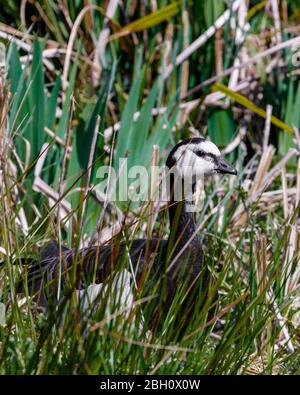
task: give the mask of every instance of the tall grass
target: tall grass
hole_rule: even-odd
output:
[[[235,11],[213,35],[174,68],[166,79],[169,68],[227,9],[226,2],[135,2],[118,7],[110,18],[103,17],[112,1],[95,6],[94,2],[67,2],[60,9],[52,2],[40,1],[26,7],[25,14],[11,6],[1,21],[0,32],[5,44],[5,60],[1,66],[0,117],[1,214],[0,321],[0,372],[13,374],[78,373],[212,374],[299,373],[299,246],[298,233],[300,169],[298,160],[300,116],[299,68],[295,67],[292,47],[264,57],[242,68],[237,77],[232,71],[219,78],[222,84],[212,85],[207,80],[259,53],[298,36],[299,3],[292,1],[279,2],[280,36],[273,34],[278,22],[275,9],[265,2],[249,2],[241,30],[233,23],[244,18]],[[128,165],[151,165],[153,145],[159,145],[159,163],[163,164],[170,147],[178,141],[190,135],[209,136],[238,167],[238,175],[234,180],[217,177],[206,181],[206,194],[198,216],[206,263],[212,275],[206,303],[200,309],[202,292],[195,296],[199,309],[183,327],[185,283],[179,286],[169,312],[162,317],[156,330],[148,331],[151,318],[151,299],[134,289],[134,305],[124,309],[112,278],[96,301],[85,312],[72,291],[72,282],[60,301],[53,295],[46,310],[40,310],[31,298],[20,301],[29,292],[25,285],[23,295],[17,295],[19,281],[26,284],[27,266],[20,263],[23,258],[38,259],[42,247],[53,238],[74,249],[92,242],[130,240],[134,237],[146,237],[148,217],[146,205],[117,202],[99,202],[96,191],[98,166],[112,164],[117,171],[120,157],[128,157]],[[169,232],[165,205],[156,206],[153,236],[166,238]],[[86,3],[92,5],[86,8],[80,26],[75,21]],[[118,264],[120,268],[130,268],[129,258],[125,256]],[[106,33],[110,37],[104,48],[102,40]],[[152,297],[159,292],[154,285]],[[76,36],[71,48],[72,31]],[[66,68],[68,56],[71,67]]]

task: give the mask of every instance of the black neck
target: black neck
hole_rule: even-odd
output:
[[[177,254],[185,248],[185,250],[181,256],[185,256],[189,255],[188,259],[189,263],[200,261],[202,256],[202,252],[200,238],[196,233],[197,227],[194,213],[190,211],[192,203],[190,193],[187,198],[183,191],[182,196],[182,200],[178,200],[178,196],[174,197],[175,183],[173,174],[170,177],[170,195],[169,204],[170,232],[168,243],[168,254],[171,254],[172,258],[175,258]],[[182,182],[181,178],[178,182]],[[192,191],[194,193],[194,185]],[[182,192],[183,190],[183,184],[182,186]]]

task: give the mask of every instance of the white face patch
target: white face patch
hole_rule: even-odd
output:
[[[197,144],[190,143],[190,144],[180,146],[173,155],[176,162],[177,169],[180,174],[182,178],[191,177],[200,177],[204,175],[210,175],[214,173],[215,169],[215,163],[211,155],[218,157],[222,155],[216,145],[209,141],[204,141]],[[200,151],[204,153],[203,156],[198,156],[196,151]],[[204,155],[208,154],[207,156]]]
[[[222,155],[221,154],[217,146],[213,143],[209,141],[204,141],[196,145],[192,146],[194,151],[197,150],[199,150],[205,152],[205,153],[214,155],[218,157]]]

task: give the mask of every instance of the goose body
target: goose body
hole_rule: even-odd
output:
[[[150,292],[156,282],[164,278],[163,299],[164,309],[168,309],[178,285],[184,280],[193,283],[205,269],[202,263],[202,250],[200,238],[198,234],[194,214],[189,209],[191,196],[183,196],[178,200],[174,198],[174,191],[176,183],[182,183],[185,177],[192,177],[193,188],[198,177],[219,173],[237,174],[235,169],[225,161],[217,147],[211,142],[201,138],[191,138],[181,142],[172,149],[166,161],[167,168],[176,170],[169,178],[170,195],[168,204],[170,227],[170,233],[167,240],[159,239],[137,239],[127,242],[113,242],[103,247],[93,246],[77,252],[62,246],[62,259],[59,258],[59,248],[56,241],[50,242],[42,251],[40,260],[31,266],[28,272],[28,284],[29,292],[35,295],[38,304],[45,307],[50,294],[57,289],[57,280],[62,263],[61,286],[62,290],[67,282],[68,273],[73,270],[76,261],[76,279],[75,284],[80,299],[86,294],[89,299],[88,303],[93,303],[102,286],[112,274],[117,272],[117,262],[123,259],[129,259],[131,264],[126,275],[128,292],[129,303],[133,303],[129,294],[133,279],[136,286],[146,290],[146,294]],[[130,277],[131,286],[128,281]]]

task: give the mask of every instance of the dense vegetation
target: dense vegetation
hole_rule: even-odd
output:
[[[0,267],[0,373],[70,373],[237,374],[252,373],[294,374],[300,371],[299,347],[300,269],[299,252],[300,150],[300,47],[300,0],[247,1],[195,0],[96,1],[6,0],[0,15],[0,150],[1,215],[0,251],[3,262]],[[202,135],[209,137],[238,168],[238,177],[224,178],[217,176],[207,181],[204,201],[198,216],[207,262],[215,279],[206,304],[191,320],[179,342],[173,343],[174,334],[181,330],[175,324],[183,294],[180,288],[169,313],[155,334],[147,332],[147,302],[137,295],[131,315],[112,299],[113,290],[110,286],[87,316],[82,313],[71,292],[63,304],[54,300],[46,311],[41,311],[29,297],[22,304],[16,290],[19,281],[26,283],[27,266],[20,263],[21,258],[38,258],[42,246],[53,238],[74,249],[90,243],[104,243],[114,238],[125,240],[151,234],[167,237],[166,204],[153,205],[154,216],[150,216],[148,203],[102,202],[97,193],[97,170],[99,166],[112,164],[117,171],[120,158],[128,157],[128,164],[149,166],[153,158],[153,145],[159,145],[158,163],[163,164],[170,147],[183,138]],[[149,226],[149,218],[156,219],[154,227]],[[127,259],[119,264],[129,267]]]

